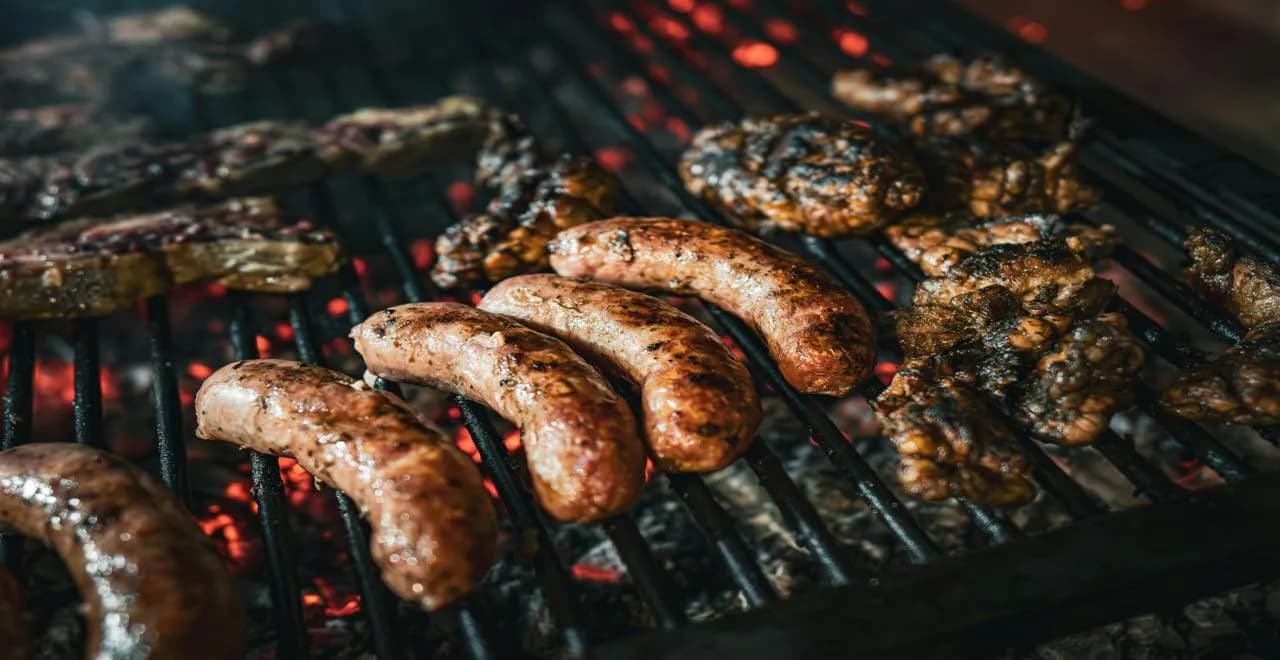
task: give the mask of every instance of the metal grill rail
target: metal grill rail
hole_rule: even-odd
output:
[[[816,400],[799,394],[785,383],[761,342],[736,319],[713,307],[711,316],[743,348],[755,372],[763,374],[797,417],[806,422],[831,461],[852,478],[859,492],[901,542],[912,560],[920,563],[940,558],[939,550],[842,435]],[[571,581],[543,523],[506,450],[481,407],[460,398],[456,404],[515,525],[537,536],[536,573],[570,655],[586,654],[592,627],[578,604]],[[282,657],[305,657],[307,646],[278,460],[253,454],[252,474],[264,532]],[[523,49],[507,42],[550,46],[559,67],[572,71],[571,81],[588,93],[654,173],[691,210],[708,221],[725,219],[687,192],[649,138],[630,126],[607,91],[582,65],[565,38],[550,23],[542,35],[502,31],[499,39],[470,39],[471,44],[489,43],[503,59],[535,79],[541,74],[521,56]],[[187,497],[184,438],[167,301],[159,295],[146,303],[158,453],[163,481],[183,498]],[[745,458],[791,527],[835,585],[856,579],[834,538],[768,447],[758,441]],[[777,597],[730,518],[698,476],[673,475],[666,478],[719,553],[750,603],[760,607]],[[1275,248],[1237,219],[1240,214],[1257,215],[1258,210],[1190,186],[1170,171],[1148,169],[1148,160],[1126,157],[1121,164],[1150,186],[1200,214],[1264,256],[1276,260]],[[624,515],[603,524],[660,628],[675,628],[685,622],[683,607],[632,520]],[[352,501],[338,493],[338,504],[379,657],[407,657],[393,624],[393,600],[380,583],[368,552],[367,533]],[[14,322],[2,424],[5,448],[30,440],[35,343],[34,323]],[[74,323],[74,416],[77,442],[103,445],[96,318]],[[362,185],[374,211],[379,238],[401,278],[406,299],[414,301],[436,297],[420,279],[397,231],[396,205],[380,183],[364,181]],[[1037,467],[1037,479],[1078,519],[1098,516],[1104,509],[1031,441],[1024,440]],[[1112,434],[1098,448],[1150,497],[1170,497],[1182,492],[1123,440]],[[1156,420],[1228,480],[1240,479],[1252,470],[1198,427],[1166,418]],[[805,238],[804,247],[874,310],[887,304],[873,286],[847,265],[830,242]],[[484,629],[473,602],[455,608],[459,632],[471,657],[488,658],[504,645]],[[322,105],[299,105],[286,80],[275,79],[287,113],[323,118],[349,104],[327,75]],[[289,315],[300,359],[322,363],[305,295],[292,298]],[[229,329],[236,360],[257,356],[249,300],[238,298]],[[997,514],[967,502],[959,502],[993,542],[1004,543],[1021,533]],[[568,143],[581,150],[586,147],[563,108],[543,84],[533,84],[531,98],[552,109]],[[1147,325],[1134,325],[1141,336],[1177,365],[1184,366],[1189,355],[1148,318]],[[1170,222],[1121,196],[1121,210],[1166,240],[1177,242]],[[340,275],[351,323],[363,320],[368,311],[353,271]],[[684,66],[681,70],[705,96],[718,99],[726,112],[737,113],[737,104],[702,73]],[[367,9],[351,0],[320,3],[322,12],[354,23],[367,20]],[[1116,260],[1149,284],[1164,273],[1139,255],[1120,251]],[[323,185],[308,190],[321,218],[336,228],[336,205]],[[476,67],[489,81],[487,93],[515,97],[486,67],[486,47],[475,45]],[[11,568],[19,568],[21,538],[0,538],[0,551]],[[761,97],[790,105],[790,99],[762,77],[750,88]],[[1192,312],[1200,305],[1187,291],[1167,286],[1159,292]],[[392,93],[376,68],[369,71],[381,103],[409,101]],[[1197,315],[1224,338],[1238,333],[1225,318]],[[664,105],[694,126],[697,114],[670,95]],[[660,93],[667,91],[645,66],[633,66]],[[882,244],[876,246],[909,278],[911,271]],[[1117,157],[1123,148],[1108,135],[1103,152]],[[741,27],[758,32],[745,15],[733,14]],[[431,199],[436,217],[448,212],[447,205]],[[375,33],[391,33],[397,26],[367,25]],[[459,24],[475,25],[474,17],[460,16]],[[270,22],[265,14],[256,15],[261,28]],[[788,61],[804,61],[785,47]]]

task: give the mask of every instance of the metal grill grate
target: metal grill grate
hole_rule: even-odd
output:
[[[902,605],[912,596],[947,604],[961,587],[975,589],[1001,568],[1001,558],[1053,557],[1067,576],[1125,529],[1140,530],[1151,538],[1114,551],[1115,564],[1096,569],[1083,586],[1065,585],[1038,572],[1040,593],[1007,597],[1011,612],[991,614],[1000,594],[983,594],[978,614],[956,617],[969,626],[923,636],[961,637],[978,646],[987,626],[1053,613],[1065,616],[1006,637],[1032,639],[1155,607],[1274,575],[1273,562],[1240,562],[1278,541],[1274,526],[1231,524],[1221,514],[1274,515],[1280,486],[1270,477],[1245,478],[1255,471],[1205,429],[1158,412],[1150,389],[1140,390],[1137,406],[1229,483],[1218,495],[1192,499],[1126,439],[1112,432],[1094,447],[1148,499],[1169,504],[1112,516],[1037,444],[1023,437],[1040,486],[1064,505],[1078,525],[1031,539],[1000,514],[968,501],[957,502],[992,544],[1004,547],[969,557],[944,559],[944,554],[827,415],[822,401],[798,393],[785,382],[761,341],[736,318],[709,306],[710,318],[743,349],[753,373],[775,392],[898,541],[912,563],[935,565],[909,573],[881,597],[873,579],[854,570],[817,512],[763,440],[744,458],[773,500],[791,532],[811,552],[829,584],[846,588],[797,598],[783,605],[730,517],[699,476],[665,476],[750,606],[785,630],[813,630],[817,639],[831,628],[863,624],[857,635],[893,648],[892,634],[923,615],[915,611],[869,613],[856,596]],[[726,218],[684,189],[667,154],[630,123],[605,79],[585,65],[584,43],[603,38],[610,16],[624,16],[671,68],[663,77],[625,43],[606,52],[616,76],[639,75],[666,112],[691,127],[736,116],[749,104],[789,112],[805,106],[795,98],[824,98],[831,62],[851,63],[825,37],[823,27],[852,25],[898,63],[969,42],[1004,48],[1040,71],[1062,71],[1042,55],[939,2],[927,3],[940,21],[921,21],[890,1],[869,3],[872,18],[852,16],[824,3],[792,7],[777,0],[758,0],[754,10],[719,4],[725,23],[749,38],[767,40],[762,19],[781,15],[793,20],[809,49],[774,42],[782,60],[778,72],[737,68],[726,46],[679,15],[647,2],[601,0],[534,11],[479,3],[422,13],[420,25],[395,25],[358,0],[258,4],[247,28],[264,27],[285,16],[317,11],[350,25],[369,62],[385,36],[409,41],[423,66],[414,95],[406,95],[376,67],[363,71],[369,95],[352,95],[332,71],[315,76],[272,72],[271,89],[248,108],[196,108],[204,125],[269,116],[323,118],[358,104],[390,105],[422,101],[447,91],[436,71],[467,71],[486,96],[516,111],[547,110],[568,149],[587,153],[591,145],[573,120],[575,111],[599,116],[686,211],[705,221],[724,223]],[[1278,221],[1236,191],[1197,184],[1156,151],[1107,131],[1117,112],[1142,113],[1125,102],[1081,93],[1101,126],[1081,160],[1105,187],[1108,212],[1125,216],[1166,242],[1179,243],[1186,223],[1216,225],[1256,253],[1276,261],[1280,252],[1254,225]],[[455,402],[514,526],[537,539],[536,574],[569,656],[581,656],[601,643],[528,490],[483,407],[459,398]],[[689,629],[679,592],[629,515],[602,523],[660,631],[630,646],[605,645],[605,655],[695,649],[694,642],[724,644],[719,631],[743,632],[752,618]],[[308,650],[278,460],[254,454],[251,471],[263,528],[281,656],[305,657]],[[186,458],[167,300],[160,295],[146,302],[158,454],[165,484],[187,497]],[[359,196],[411,302],[438,296],[414,267],[398,229],[424,209],[439,225],[456,219],[429,178],[409,205],[378,181],[362,180],[349,193]],[[422,655],[402,634],[403,622],[426,616],[397,607],[378,579],[368,551],[367,530],[349,499],[336,495],[378,657],[396,658]],[[73,324],[75,440],[97,446],[104,445],[96,318]],[[30,440],[35,337],[32,323],[13,323],[3,437],[4,448]],[[1213,312],[1144,256],[1124,247],[1114,255],[1117,263],[1224,339],[1239,339],[1239,326]],[[514,651],[478,595],[451,609],[463,647],[474,658],[505,657]],[[805,237],[797,245],[874,311],[893,307],[831,241]],[[1122,299],[1116,307],[1151,351],[1178,367],[1189,365],[1195,354],[1153,320]],[[645,19],[659,11],[686,28],[690,50],[728,70],[732,85],[692,64]],[[291,299],[289,319],[300,360],[323,363],[306,294]],[[238,360],[257,356],[250,302],[237,298],[228,331]],[[329,185],[317,184],[306,192],[320,222],[335,228],[348,207]],[[339,276],[351,324],[363,320],[370,310],[350,268]],[[920,271],[884,241],[869,241],[907,280],[920,281]],[[693,107],[677,94],[676,84],[688,85],[715,108]],[[587,99],[586,107],[569,107],[554,90],[566,84]],[[0,549],[16,571],[21,539],[6,536]],[[1152,561],[1143,555],[1163,542],[1191,546]],[[750,657],[802,650],[764,645],[741,649]],[[1158,578],[1191,570],[1184,584],[1159,587]],[[505,83],[493,68],[500,63],[518,76],[517,84]],[[1050,552],[1055,542],[1080,551],[1078,558]],[[1076,588],[1100,605],[1082,613]],[[646,205],[627,195],[626,212],[643,213]],[[1137,596],[1117,596],[1128,584],[1147,587]],[[936,584],[971,571],[975,575],[944,588]],[[861,391],[869,399],[883,388],[872,382]],[[1275,429],[1257,429],[1274,443]]]

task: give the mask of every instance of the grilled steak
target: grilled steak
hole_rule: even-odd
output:
[[[85,602],[88,637],[84,656],[92,658],[167,658],[200,657],[215,660],[241,657],[244,612],[237,586],[209,539],[205,537],[181,502],[158,481],[123,458],[77,444],[41,442],[19,446],[0,452],[0,523],[52,547],[62,559]]]
[[[1193,261],[1186,273],[1193,290],[1212,304],[1238,320],[1248,331],[1240,343],[1180,376],[1164,393],[1162,403],[1174,413],[1189,419],[1247,424],[1280,424],[1280,268],[1253,256],[1240,254],[1229,237],[1214,229],[1199,229],[1192,232],[1185,244]]]
[[[308,288],[314,278],[334,272],[344,259],[342,247],[331,233],[315,229],[307,220],[287,219],[270,199],[246,197],[211,206],[186,206],[159,212],[106,219],[82,219],[35,231],[0,243],[0,316],[16,318],[58,318],[100,315],[124,307],[176,285],[197,282],[219,282],[233,289],[263,292],[290,292]]]
[[[0,160],[0,217],[14,224],[83,215],[100,215],[189,199],[246,195],[308,183],[335,171],[353,168],[376,174],[398,174],[436,164],[456,153],[461,145],[482,140],[492,123],[492,113],[478,100],[453,96],[427,106],[365,111],[339,117],[317,129],[296,122],[262,121],[230,127],[171,143],[114,145],[78,154]]]
[[[225,365],[205,380],[195,398],[198,437],[229,442],[261,452],[295,457],[304,469],[327,484],[348,494],[370,522],[372,554],[382,571],[384,582],[401,598],[421,604],[426,609],[435,610],[471,592],[495,559],[498,521],[475,466],[437,429],[427,426],[405,402],[335,371],[284,360],[247,360]]]
[[[130,116],[119,116],[104,112],[89,104],[67,104],[26,109],[0,110],[0,157],[41,154],[60,151],[81,150],[94,145],[143,139],[155,131],[153,123],[144,117]]]
[[[680,172],[688,190],[721,207],[746,228],[756,232],[774,227],[817,236],[835,237],[867,233],[919,202],[924,190],[921,173],[911,158],[858,123],[821,117],[815,113],[756,118],[701,129],[681,159]]]

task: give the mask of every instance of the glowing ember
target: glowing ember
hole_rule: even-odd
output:
[[[337,317],[346,314],[349,308],[347,301],[341,297],[335,297],[330,299],[326,305],[326,311],[331,316]]]
[[[628,33],[634,30],[634,25],[628,17],[620,12],[614,12],[608,17],[609,25],[615,30],[624,33]]]
[[[616,172],[621,170],[626,167],[631,158],[629,151],[620,147],[603,147],[596,150],[595,155],[596,161],[604,168],[610,171]]]
[[[675,11],[683,13],[688,13],[694,10],[696,4],[696,0],[668,0],[668,5]]]
[[[627,94],[633,96],[645,96],[648,92],[648,86],[645,80],[639,76],[629,76],[623,80],[621,87],[622,91]]]
[[[413,241],[410,248],[411,259],[416,268],[420,269],[424,269],[428,268],[434,259],[434,247],[429,239],[424,238]]]
[[[359,594],[349,592],[339,589],[324,577],[318,576],[312,580],[316,591],[303,593],[302,600],[307,620],[315,624],[322,624],[324,619],[348,617],[359,613],[361,609],[361,600]]]
[[[682,23],[664,14],[657,14],[649,22],[650,27],[660,35],[665,37],[672,42],[682,43],[688,40],[691,36],[687,27]]]
[[[241,574],[251,572],[258,562],[256,543],[249,535],[247,522],[236,518],[222,509],[219,504],[212,504],[206,510],[206,515],[196,521],[204,534],[213,540],[216,548],[226,561],[233,572]]]
[[[899,366],[896,362],[886,361],[875,364],[874,373],[881,382],[887,385],[893,378],[897,371]]]
[[[291,341],[294,339],[295,335],[294,329],[290,323],[283,321],[279,321],[275,323],[274,330],[277,338],[283,341]]]
[[[200,362],[193,362],[187,366],[187,372],[191,377],[201,381],[205,379],[213,373],[213,369],[209,366]]]
[[[857,2],[851,1],[846,2],[845,6],[848,12],[854,15],[864,17],[868,15],[868,11],[866,7]]]
[[[1148,0],[1121,0],[1120,5],[1122,8],[1128,11],[1139,11],[1146,8],[1149,5]]]
[[[457,180],[452,182],[447,186],[446,195],[456,213],[462,213],[468,210],[474,202],[475,196],[474,188],[469,182],[461,180]]]
[[[877,273],[883,274],[887,274],[893,271],[892,263],[884,256],[876,256],[874,263],[874,268]]]
[[[488,491],[492,498],[497,499],[499,498],[499,494],[495,484],[488,478],[484,478],[482,481],[484,487]]]
[[[521,435],[519,429],[513,429],[505,434],[503,438],[503,443],[509,452],[515,452],[522,448]]]
[[[690,15],[694,24],[699,30],[711,34],[718,34],[723,31],[724,25],[724,19],[722,11],[719,7],[711,4],[704,4],[697,7]]]
[[[648,69],[651,76],[660,83],[666,84],[670,82],[670,73],[667,68],[655,63],[654,64],[650,64]]]
[[[1048,33],[1047,27],[1041,23],[1022,16],[1016,16],[1006,20],[1006,27],[1013,32],[1020,38],[1029,43],[1037,44],[1043,42],[1047,39]]]
[[[352,260],[353,269],[357,276],[364,279],[368,274],[368,265],[366,260],[361,257],[354,257]]]
[[[688,141],[691,137],[691,131],[686,123],[678,117],[668,117],[666,121],[666,130],[672,135],[682,141]]]
[[[883,53],[875,52],[870,57],[871,61],[878,66],[887,67],[892,64],[891,58]]]
[[[476,463],[481,463],[483,459],[468,430],[464,427],[459,427],[455,433],[454,440],[456,446],[465,453]]]
[[[623,574],[619,571],[614,569],[596,566],[594,565],[580,562],[573,565],[572,572],[574,578],[585,581],[596,582],[617,583],[622,580]]]
[[[879,282],[875,284],[876,291],[887,300],[894,300],[897,290],[896,284],[892,282]]]
[[[781,43],[795,43],[798,39],[798,32],[795,26],[789,21],[782,19],[770,19],[765,22],[765,31],[768,37],[772,40]]]
[[[832,31],[832,36],[842,52],[852,57],[862,57],[869,51],[869,42],[867,37],[856,31],[845,27],[837,27]]]
[[[212,283],[205,286],[205,291],[211,296],[215,298],[221,298],[225,296],[227,292],[226,286],[216,283]]]
[[[263,356],[268,356],[271,348],[271,343],[269,339],[262,335],[256,335],[255,340],[255,345],[259,353]]]
[[[655,467],[652,461],[646,458],[644,477],[646,484],[650,479],[655,470]]]
[[[748,68],[766,68],[775,65],[779,58],[776,48],[767,42],[749,40],[742,42],[733,48],[732,55],[734,60],[741,65]]]

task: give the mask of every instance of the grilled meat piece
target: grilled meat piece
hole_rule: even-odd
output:
[[[814,113],[755,118],[701,129],[680,161],[680,174],[689,190],[724,209],[752,232],[776,228],[824,237],[835,237],[868,233],[919,202],[924,190],[922,174],[909,156],[873,135],[872,131],[853,121],[831,119]]]
[[[615,211],[619,189],[616,178],[587,158],[565,156],[552,165],[527,170],[504,185],[484,213],[468,216],[446,229],[436,240],[437,259],[431,273],[433,281],[442,288],[474,288],[515,275],[548,269],[547,243],[561,230],[607,217]]]
[[[19,446],[0,452],[0,523],[52,547],[62,559],[85,602],[89,633],[84,656],[92,658],[237,658],[242,656],[243,605],[235,582],[216,551],[179,500],[157,480],[122,458],[75,443],[39,443]]]
[[[938,55],[927,60],[921,70],[901,72],[861,70],[839,72],[833,77],[832,89],[835,96],[853,108],[885,116],[908,127],[914,134],[921,136],[971,136],[1000,141],[1019,140],[1052,141],[1063,137],[1071,120],[1071,104],[1026,73],[989,54],[966,61],[947,55]]]
[[[984,329],[1000,321],[1023,313],[1022,301],[1005,287],[993,285],[965,293],[945,303],[918,304],[890,313],[903,356],[908,360],[926,359],[978,339]]]
[[[1048,239],[1029,243],[1007,244],[993,244],[961,260],[949,269],[946,277],[926,280],[919,285],[913,297],[914,304],[948,304],[959,295],[994,285],[1004,286],[1025,301],[1049,304],[1065,309],[1080,305],[1092,308],[1096,303],[1094,294],[1106,292],[1110,287],[1097,287],[1093,268],[1062,239]]]
[[[869,374],[875,360],[874,342],[867,314],[854,296],[809,262],[741,231],[698,222],[661,218],[637,218],[619,217],[563,230],[549,246],[551,266],[559,275],[590,278],[631,288],[660,290],[678,295],[694,295],[728,310],[761,335],[787,382],[804,393],[846,396]]]
[[[558,520],[578,522],[596,521],[625,511],[635,500],[644,482],[645,453],[636,421],[627,403],[612,390],[603,376],[561,341],[530,329],[509,318],[456,303],[423,303],[398,306],[373,314],[350,333],[371,374],[395,381],[429,386],[479,401],[520,428],[533,488],[543,508]]]
[[[461,151],[458,146],[472,140],[479,142],[490,124],[489,112],[474,99],[450,97],[431,105],[382,110],[368,110],[337,118],[328,125],[314,129],[296,122],[260,121],[229,127],[176,142],[160,144],[124,144],[96,149],[86,153],[0,160],[0,217],[14,224],[82,215],[101,215],[190,199],[244,195],[301,185],[342,169],[358,168],[371,173],[397,174],[435,164]]]
[[[1002,506],[1021,505],[1033,499],[1036,491],[1029,478],[1029,463],[1018,447],[1013,431],[976,389],[956,378],[931,374],[929,369],[908,365],[898,371],[890,385],[873,403],[883,431],[900,453],[899,480],[909,494],[931,501],[962,495],[974,502]]]
[[[1076,157],[1077,146],[1074,140],[1064,140],[1043,148],[1032,148],[1016,143],[985,143],[955,138],[937,138],[920,143],[918,157],[928,177],[933,203],[944,209],[966,209],[973,215],[984,218],[1037,213],[1064,213],[1092,206],[1099,196],[1095,188],[1080,182]]]
[[[1185,272],[1192,289],[1201,297],[1238,320],[1246,328],[1251,328],[1280,319],[1280,267],[1249,255],[1241,255],[1229,237],[1216,229],[1203,228],[1193,231],[1185,243],[1193,262]]]
[[[218,282],[233,289],[263,292],[291,292],[309,288],[313,279],[334,272],[345,258],[341,245],[331,233],[315,229],[308,221],[287,219],[270,199],[246,197],[211,206],[184,206],[160,212],[103,219],[80,219],[26,234],[0,243],[0,316],[15,318],[65,318],[105,314],[178,285],[195,282]]]
[[[1181,374],[1162,395],[1161,404],[1173,413],[1190,420],[1257,425],[1280,424],[1280,319],[1254,326],[1240,343],[1208,361]]]
[[[621,375],[640,392],[646,438],[652,458],[663,470],[683,472],[710,472],[727,466],[748,450],[761,416],[760,402],[748,371],[729,351],[712,330],[659,298],[601,283],[543,274],[521,276],[501,281],[483,297],[477,308],[516,319],[536,330],[561,339],[594,364]]]
[[[195,399],[198,437],[234,443],[263,453],[292,456],[313,476],[351,496],[370,523],[372,554],[387,584],[398,596],[434,611],[472,591],[495,559],[497,539],[497,519],[476,467],[438,430],[425,424],[405,402],[347,376],[321,367],[282,360],[248,360],[225,365],[205,380]]]
[[[90,104],[67,104],[26,109],[0,110],[0,156],[34,155],[60,151],[81,150],[96,145],[143,139],[154,133],[154,125],[148,118],[134,116],[119,116],[104,112]]]
[[[475,182],[480,186],[495,191],[499,191],[511,185],[527,173],[545,165],[536,139],[515,114],[495,112],[491,117],[490,130],[477,156],[474,177]]]
[[[919,212],[885,228],[883,232],[888,241],[930,277],[944,277],[956,263],[990,245],[1029,243],[1057,236],[1065,240],[1068,248],[1081,255],[1088,261],[1096,261],[1110,254],[1116,242],[1114,227],[1109,225],[1095,226],[1074,223],[1063,226],[1059,216],[1051,214],[1034,214],[984,219],[961,213],[942,215]]]

